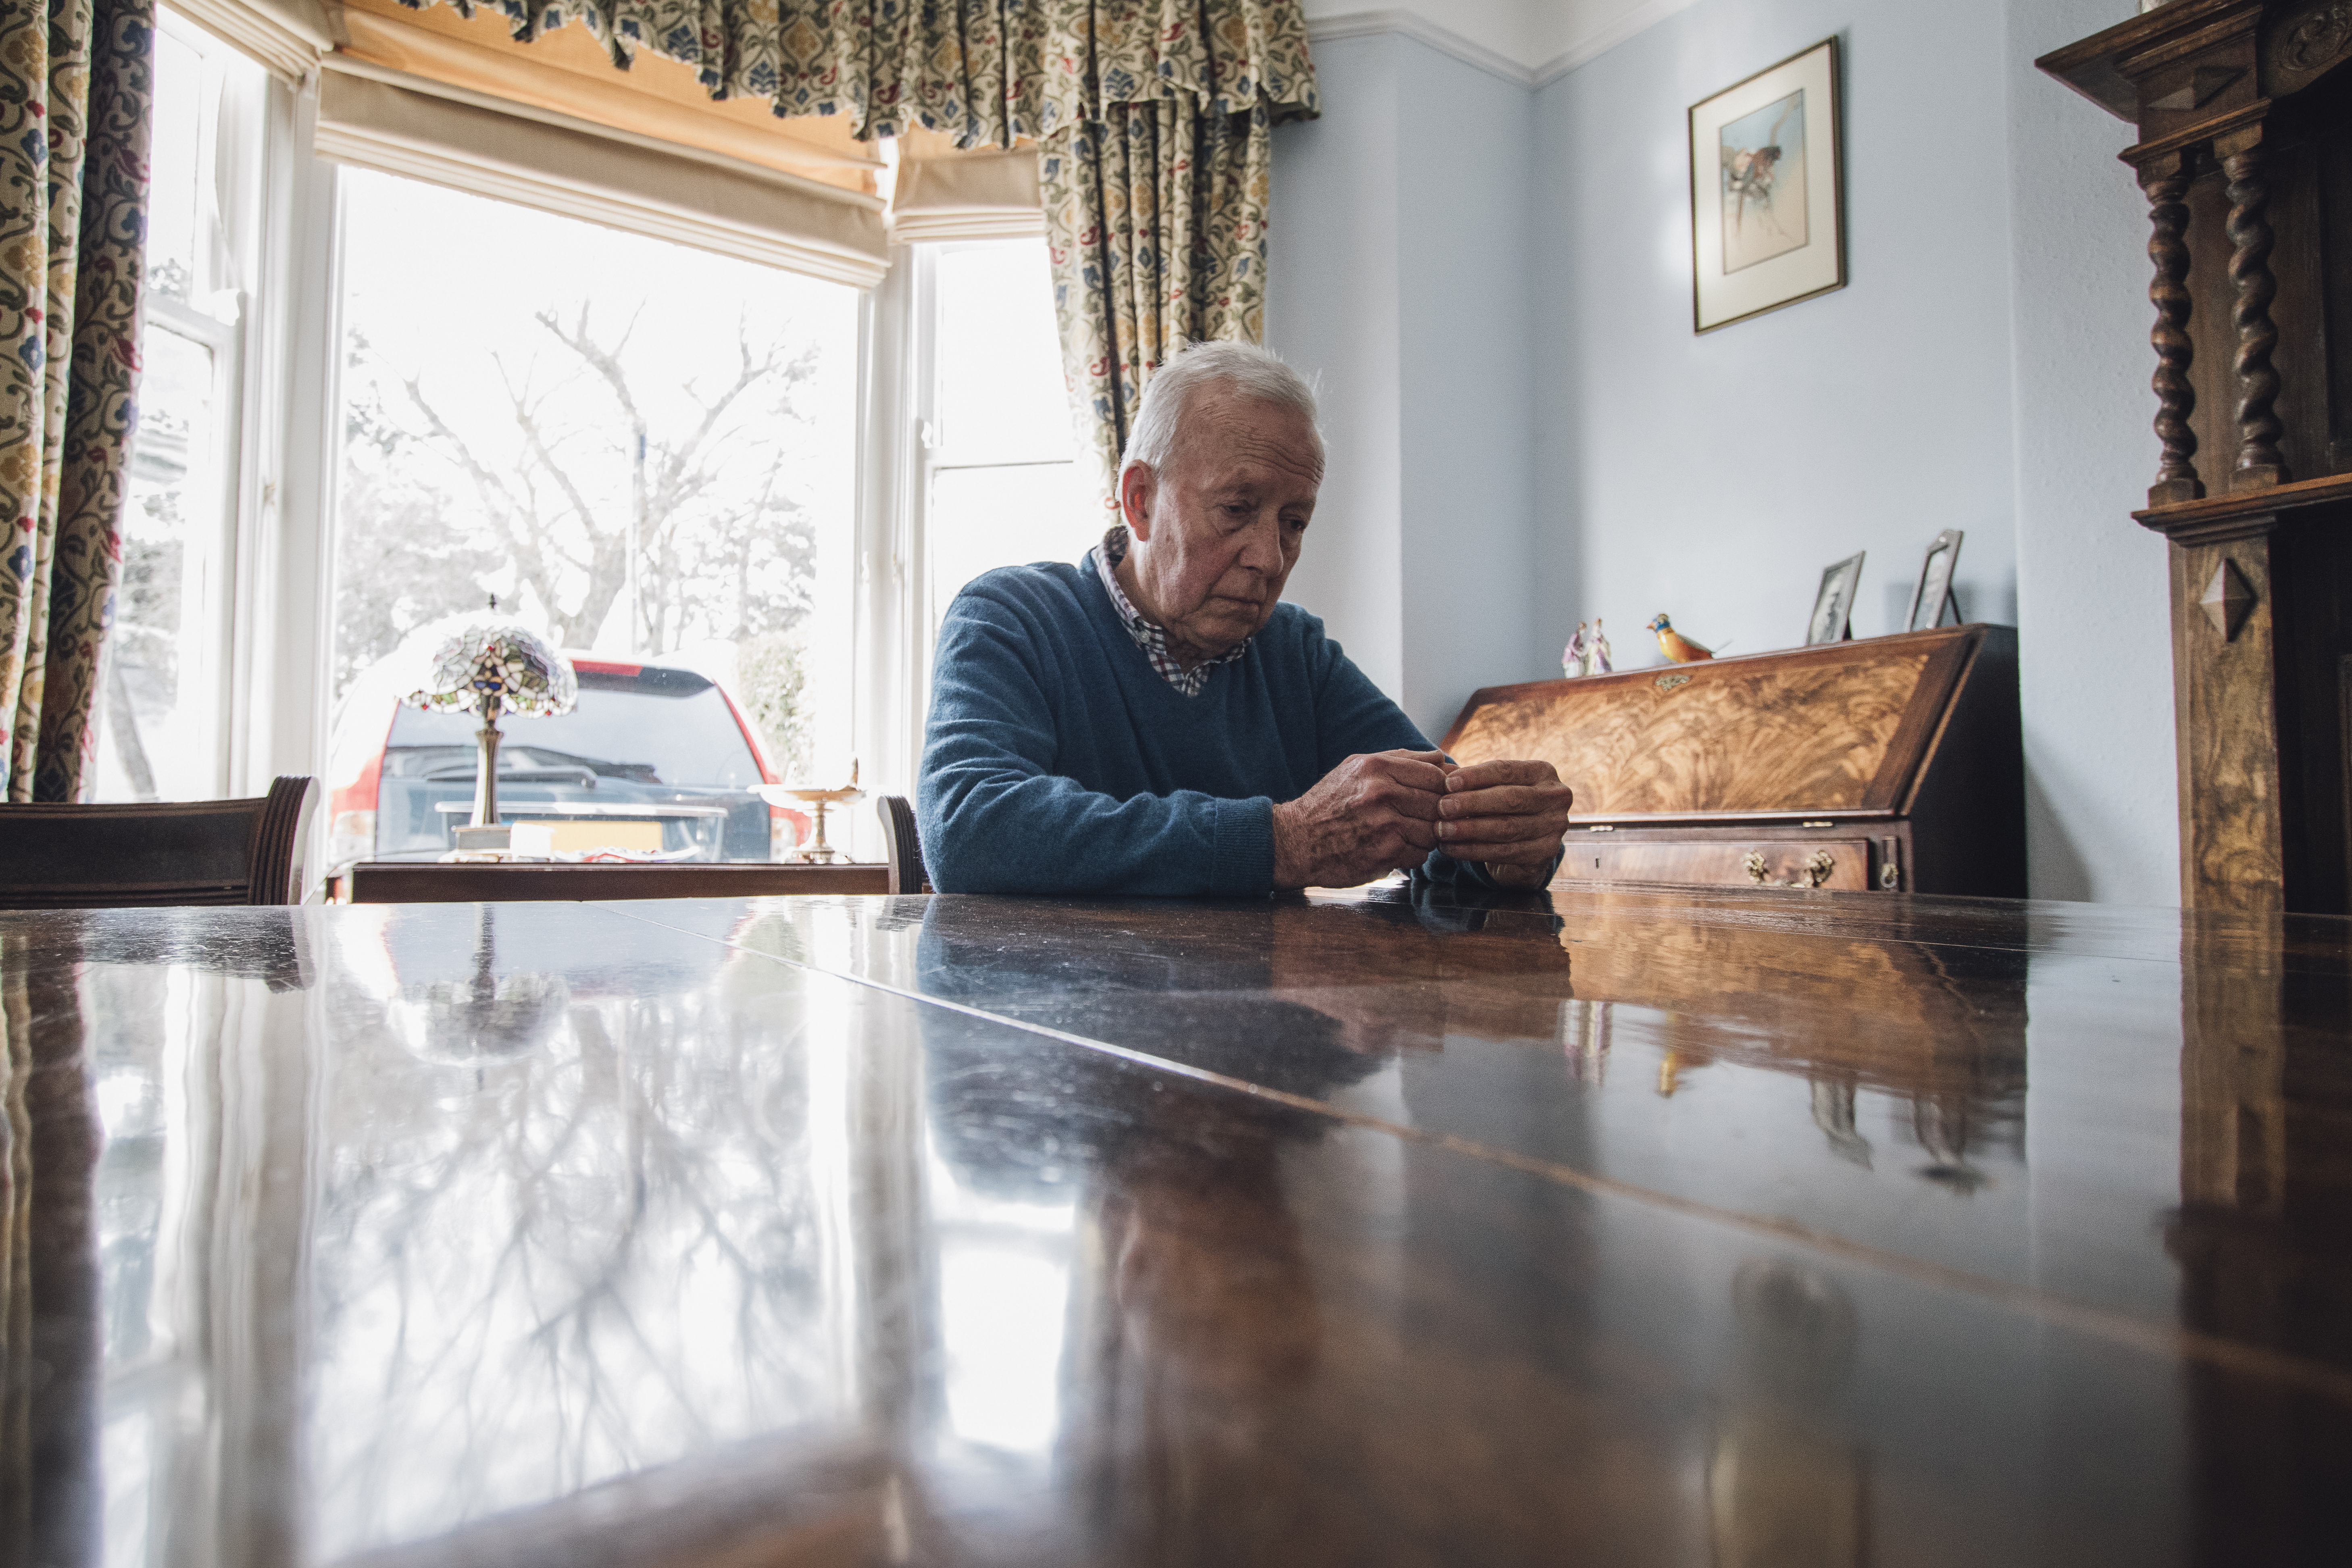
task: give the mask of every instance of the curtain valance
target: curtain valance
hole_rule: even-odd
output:
[[[507,16],[520,40],[578,21],[602,39],[623,68],[640,48],[691,65],[711,92],[771,100],[781,114],[848,114],[861,141],[919,127],[949,133],[962,146],[1010,147],[1022,136],[1041,142],[1071,124],[1105,121],[1117,105],[1182,99],[1195,113],[1244,113],[1263,103],[1277,123],[1320,113],[1301,8],[1297,0],[447,0],[463,16],[488,9]]]

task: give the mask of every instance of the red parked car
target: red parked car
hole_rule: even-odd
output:
[[[695,670],[677,665],[571,655],[579,680],[579,701],[573,711],[553,719],[508,715],[499,722],[499,796],[502,820],[584,820],[631,825],[625,834],[646,848],[657,829],[661,850],[705,860],[778,859],[808,831],[804,815],[769,805],[752,786],[781,782],[769,766],[757,736],[724,688]],[[342,702],[334,729],[329,764],[330,872],[360,859],[431,861],[453,847],[452,827],[468,820],[478,771],[477,721],[467,714],[418,710],[401,703],[385,660],[362,674]]]

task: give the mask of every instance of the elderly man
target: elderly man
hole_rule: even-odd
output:
[[[1487,887],[1542,887],[1558,859],[1571,795],[1548,763],[1509,761],[1455,766],[1326,637],[1318,618],[1278,599],[1304,543],[1324,468],[1312,392],[1296,374],[1263,349],[1209,342],[1178,355],[1148,385],[1118,479],[1122,521],[1082,563],[999,569],[972,581],[950,605],[940,639],[918,805],[926,864],[940,890],[1247,896],[1284,888],[1356,885],[1396,868]]]

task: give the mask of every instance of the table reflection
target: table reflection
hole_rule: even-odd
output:
[[[2163,1226],[2168,1251],[2179,1265],[2179,1304],[2186,1325],[2340,1369],[2352,1368],[2352,1076],[2346,1017],[2352,984],[2282,943],[2251,950],[2241,937],[2192,931],[2183,933],[2184,987],[2179,1205]],[[2195,1453],[2200,1535],[2212,1552],[2241,1552],[2247,1561],[2289,1559],[2303,1544],[2340,1532],[2334,1489],[2352,1468],[2352,1438],[2325,1400],[2292,1384],[2250,1385],[2200,1369],[2190,1381],[2201,1434]],[[2252,1495],[2263,1500],[2252,1527],[2210,1505],[2211,1499]]]
[[[499,942],[498,923],[531,911],[449,907],[456,942],[419,941],[424,916],[402,921],[385,943],[384,963],[338,965],[390,977],[378,1029],[345,1028],[321,1101],[319,1203],[313,1221],[311,1406],[375,1412],[365,1425],[316,1424],[310,1454],[319,1496],[317,1548],[325,1557],[434,1533],[727,1442],[840,1415],[846,1407],[828,1271],[844,1247],[842,1205],[813,1173],[808,1036],[840,1026],[787,970],[733,963],[722,946],[674,939],[666,952],[638,952],[621,993],[585,951],[564,955],[536,921],[537,943]]]
[[[1337,1526],[1310,1504],[1314,1492],[1286,1458],[1322,1344],[1321,1309],[1299,1226],[1284,1189],[1283,1163],[1319,1142],[1332,1123],[1283,1101],[1214,1089],[1080,1048],[1024,1049],[994,1035],[975,1037],[959,1016],[935,1013],[924,1020],[931,1136],[952,1208],[930,1210],[940,1246],[948,1432],[960,1440],[1013,1449],[1027,1457],[1035,1516],[1021,1528],[976,1520],[952,1465],[930,1477],[940,1510],[958,1512],[958,1556],[1054,1546],[1082,1560],[1134,1563],[1290,1562]],[[1370,1069],[1335,1019],[1296,1005],[1270,1005],[1259,1023],[1286,1040],[1286,1087],[1310,1098]],[[1003,1513],[1002,1467],[992,1479],[993,1514]],[[985,1205],[1025,1218],[984,1225]]]
[[[1859,1568],[1869,1535],[1864,1451],[1855,1444],[1843,1403],[1860,1330],[1852,1299],[1827,1272],[1781,1260],[1759,1258],[1741,1267],[1732,1282],[1734,1346],[1723,1425],[1709,1458],[1707,1486],[1714,1558],[1720,1568]]]

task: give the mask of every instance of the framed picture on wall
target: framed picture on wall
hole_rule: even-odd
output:
[[[1701,333],[1845,286],[1838,43],[1833,37],[1706,99],[1688,110],[1693,213],[1695,331]]]

